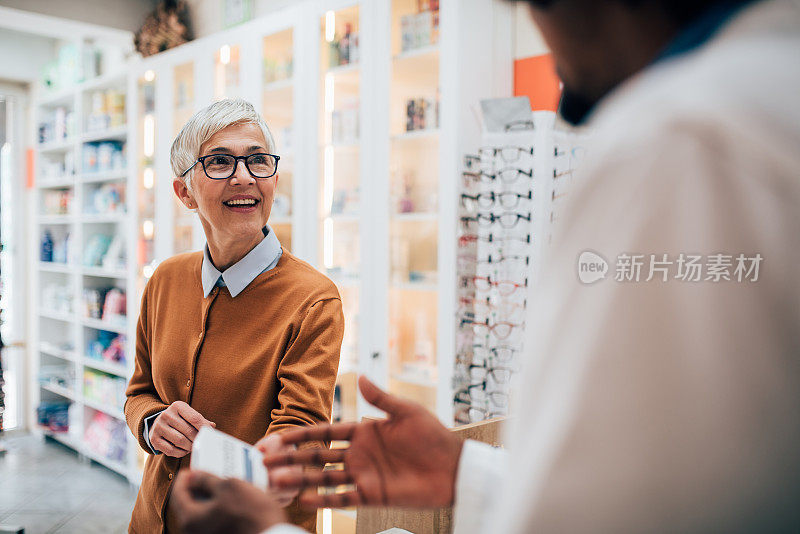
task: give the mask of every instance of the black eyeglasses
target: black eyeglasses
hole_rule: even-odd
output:
[[[477,172],[465,171],[461,173],[463,177],[476,181],[480,180],[486,182],[492,182],[498,179],[505,183],[511,183],[515,181],[521,176],[533,177],[533,169],[526,170],[510,167],[499,170],[495,173],[488,173],[483,171]]]
[[[253,178],[264,179],[269,178],[275,175],[277,171],[280,156],[266,153],[257,153],[246,156],[235,156],[227,154],[212,154],[200,157],[185,171],[181,175],[182,178],[199,162],[202,166],[207,177],[214,180],[226,180],[234,175],[239,160],[243,160],[247,170]]]
[[[473,208],[470,201],[475,201],[480,207],[487,208],[498,202],[503,208],[512,209],[516,207],[521,199],[532,200],[532,192],[530,191],[525,195],[515,192],[505,191],[499,193],[491,192],[474,195],[462,194],[461,199],[462,205],[469,210]]]
[[[472,345],[472,351],[474,358],[484,362],[490,359],[495,359],[501,363],[507,363],[511,362],[518,351],[517,349],[506,345],[489,348],[483,345]]]
[[[479,153],[482,158],[492,158],[500,156],[503,161],[510,163],[518,160],[521,155],[524,154],[534,155],[534,147],[503,146],[505,147],[486,147],[480,148]]]
[[[510,242],[531,243],[531,235],[529,234],[522,236],[496,236],[492,234],[487,235],[465,234],[459,237],[459,246],[466,247],[479,241],[482,241],[491,243],[498,242],[496,243]],[[466,220],[465,225],[469,222]]]
[[[501,227],[507,229],[513,228],[522,220],[530,222],[531,220],[531,214],[524,215],[518,213],[510,212],[497,215],[491,213],[487,214],[480,213],[475,216],[464,216],[460,217],[460,221],[465,228],[471,223],[477,223],[481,226],[488,226],[499,221]]]

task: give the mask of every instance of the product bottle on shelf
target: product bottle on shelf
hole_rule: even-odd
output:
[[[40,260],[43,262],[53,262],[53,241],[52,236],[49,230],[45,230],[41,242],[41,251]]]
[[[345,26],[345,33],[339,43],[339,63],[342,65],[346,65],[350,63],[350,57],[351,37],[352,27],[350,23],[346,23]]]
[[[333,39],[329,44],[329,67],[331,68],[340,65],[340,45],[339,40],[335,32]]]

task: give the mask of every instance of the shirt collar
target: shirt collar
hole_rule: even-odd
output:
[[[281,246],[274,231],[267,225],[262,230],[265,236],[247,255],[222,273],[211,262],[208,246],[204,246],[204,253],[201,271],[202,284],[204,296],[207,298],[221,276],[232,297],[236,297],[242,291],[260,274],[275,265],[280,257],[282,252]]]
[[[715,36],[720,29],[744,7],[757,0],[720,0],[684,27],[678,33],[664,48],[656,57],[647,68],[668,59],[676,58],[693,51],[703,45]],[[579,96],[572,94],[565,90],[562,95],[559,105],[559,114],[568,122],[574,125],[581,125],[586,123],[599,103],[591,103]]]

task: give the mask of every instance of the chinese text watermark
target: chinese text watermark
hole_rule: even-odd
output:
[[[671,279],[687,282],[719,282],[724,281],[747,282],[756,282],[759,277],[759,270],[764,258],[759,253],[751,256],[743,254],[734,255],[720,253],[708,255],[680,254],[676,257],[671,257],[667,254],[632,254],[624,253],[617,256],[614,268],[614,280],[618,282],[648,282],[652,280],[666,282]],[[585,284],[590,284],[606,277],[609,267],[608,262],[600,255],[591,251],[583,251],[578,258],[578,277]]]

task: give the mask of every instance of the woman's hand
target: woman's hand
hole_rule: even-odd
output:
[[[284,507],[288,506],[299,493],[299,489],[277,490],[276,481],[282,477],[289,477],[293,478],[302,475],[303,470],[303,466],[282,466],[273,468],[268,470],[270,485],[270,492],[279,506]],[[286,445],[282,441],[278,433],[263,437],[255,446],[266,456],[290,453],[297,449],[292,445]]]
[[[216,427],[216,424],[208,420],[186,403],[181,401],[177,401],[173,403],[156,418],[149,432],[150,443],[154,449],[168,456],[180,458],[190,454],[193,442],[200,428],[204,426]]]

